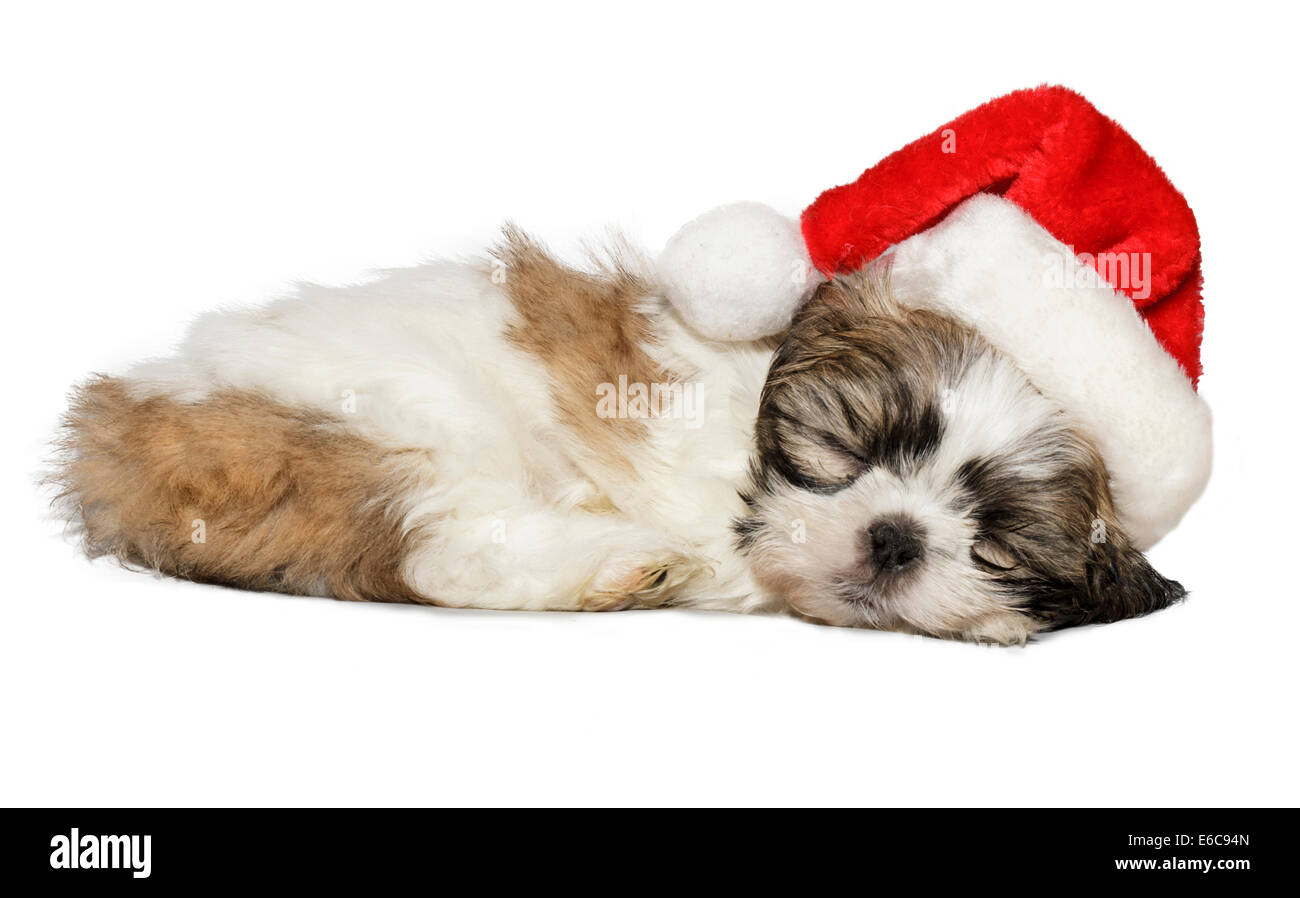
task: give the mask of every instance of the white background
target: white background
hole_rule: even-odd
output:
[[[842,803],[865,804],[1296,804],[1296,516],[1295,62],[1291,28],[1243,4],[1199,16],[1192,6],[960,6],[653,3],[541,9],[548,5],[367,3],[7,4],[0,20],[0,275],[4,314],[3,588],[0,624],[0,801],[4,804]],[[592,615],[483,613],[295,599],[166,581],[79,556],[33,485],[69,387],[85,375],[166,350],[199,311],[267,298],[295,279],[342,282],[373,268],[480,250],[509,217],[568,252],[612,222],[653,251],[690,217],[724,201],[756,198],[795,214],[823,189],[852,179],[878,158],[992,96],[1046,81],[1075,87],[1130,130],[1192,201],[1202,227],[1208,313],[1202,391],[1216,411],[1216,472],[1205,497],[1151,559],[1193,592],[1187,604],[1147,619],[1068,632],[1013,650],[813,626],[789,619],[669,612]]]

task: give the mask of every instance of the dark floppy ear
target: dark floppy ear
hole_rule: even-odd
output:
[[[1164,608],[1184,598],[1187,592],[1180,583],[1166,578],[1154,570],[1142,553],[1130,547],[1120,547],[1111,542],[1093,544],[1093,551],[1085,566],[1087,600],[1085,606],[1077,609],[1083,617],[1076,623],[1111,622],[1147,614]]]

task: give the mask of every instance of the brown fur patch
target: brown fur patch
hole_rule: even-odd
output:
[[[401,578],[402,563],[417,537],[404,529],[399,499],[420,475],[415,451],[386,451],[347,429],[341,421],[321,412],[290,407],[254,393],[229,390],[193,403],[165,397],[135,398],[120,380],[99,377],[77,389],[64,423],[63,456],[55,480],[62,488],[61,498],[83,525],[87,549],[92,555],[107,554],[181,578],[262,590],[333,596],[349,600],[423,602]],[[204,542],[194,539],[201,520]]]
[[[626,473],[632,466],[627,443],[645,439],[646,420],[603,418],[597,415],[597,387],[603,383],[617,384],[621,375],[630,383],[666,383],[672,379],[642,348],[652,337],[650,324],[636,306],[653,288],[616,261],[595,274],[576,270],[554,259],[546,250],[513,226],[506,227],[503,241],[493,252],[506,266],[506,288],[519,316],[506,335],[513,344],[543,362],[550,377],[552,397],[565,424],[600,458]]]
[[[871,268],[825,282],[798,316],[776,354],[764,390],[757,425],[751,503],[786,488],[832,494],[877,467],[906,480],[925,469],[946,438],[945,386],[963,381],[973,363],[997,353],[976,330],[936,312],[900,307],[890,293],[887,269]],[[953,473],[949,488],[969,507],[962,511],[977,533],[971,561],[992,587],[984,597],[987,609],[1009,608],[1027,615],[1036,629],[1124,619],[1165,607],[1186,595],[1181,585],[1158,574],[1132,544],[1115,514],[1105,463],[1090,439],[1061,412],[994,452],[970,455]],[[966,635],[1000,641],[1019,638],[1001,617],[994,628],[970,630],[966,619],[955,621]],[[770,522],[756,517],[737,524],[742,546],[756,545],[771,529]],[[967,619],[983,619],[990,611],[973,606]],[[769,580],[786,573],[764,571],[761,558],[755,563]],[[780,588],[793,594],[801,583],[792,579]],[[826,585],[817,581],[811,593],[820,600]],[[934,635],[951,635],[928,627]]]

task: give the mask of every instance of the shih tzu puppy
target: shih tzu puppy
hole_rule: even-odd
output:
[[[1020,642],[1036,631],[1127,618],[1165,607],[1185,595],[1182,586],[1159,575],[1132,545],[1113,508],[1106,468],[1098,451],[1062,410],[1042,396],[1013,364],[970,328],[934,311],[900,308],[878,272],[842,276],[823,286],[774,355],[757,417],[753,474],[744,496],[748,511],[735,522],[740,545],[757,577],[803,614],[832,623],[1005,643]],[[785,537],[791,520],[810,536],[798,545]]]
[[[1154,571],[1130,541],[1115,513],[1103,457],[1063,410],[1035,389],[1014,363],[958,319],[896,303],[883,266],[824,282],[785,335],[735,344],[707,340],[692,332],[639,265],[618,253],[592,271],[571,269],[517,230],[509,228],[492,261],[436,264],[393,272],[360,287],[303,287],[296,295],[250,311],[213,313],[198,320],[176,355],[80,386],[66,419],[57,482],[89,550],[173,576],[245,588],[341,598],[497,609],[613,610],[671,605],[747,612],[786,609],[816,621],[998,643],[1021,643],[1037,631],[1141,615],[1180,599],[1183,588]]]

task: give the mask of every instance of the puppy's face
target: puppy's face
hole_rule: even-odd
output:
[[[1036,630],[1127,618],[1166,606],[1185,595],[1181,586],[1160,576],[1132,546],[1116,520],[1104,466],[1096,450],[1072,425],[1064,413],[1035,390],[1014,365],[970,329],[942,315],[897,307],[879,275],[857,274],[826,283],[799,317],[774,358],[761,402],[747,516],[736,522],[737,537],[760,579],[785,596],[797,611],[830,624],[879,628],[1002,643],[1022,642]]]

